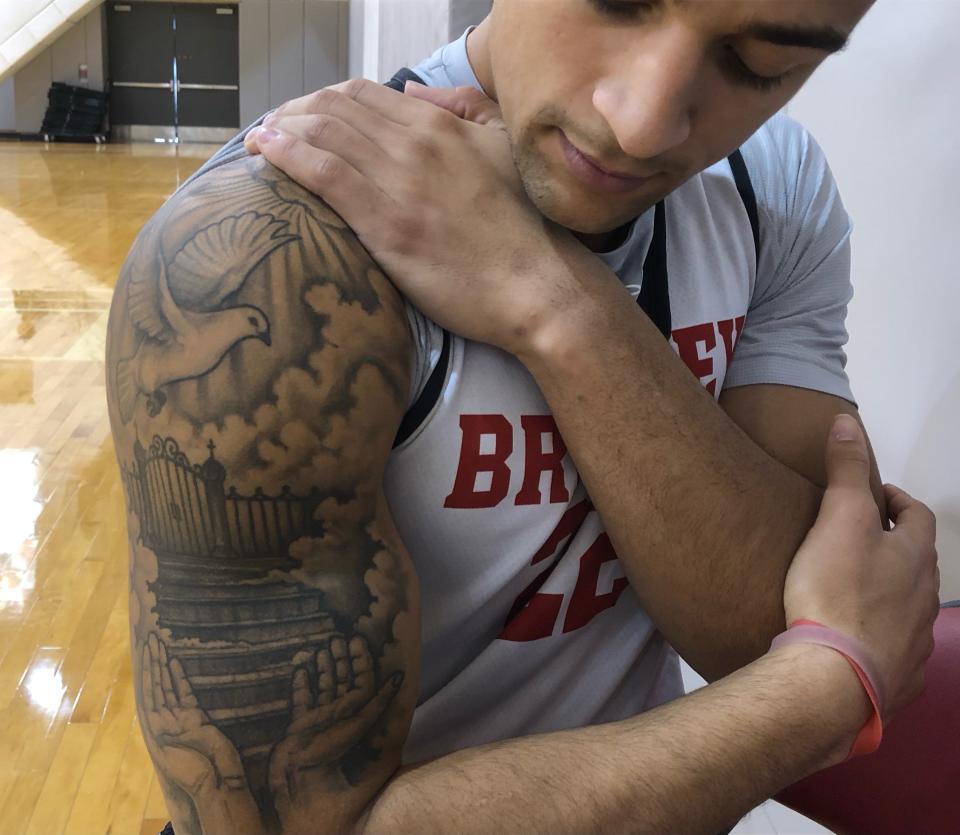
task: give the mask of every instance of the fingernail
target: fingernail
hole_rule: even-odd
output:
[[[833,432],[835,439],[842,441],[853,441],[857,439],[859,432],[859,427],[855,419],[851,416],[847,414],[842,414],[837,416],[834,423]]]
[[[405,92],[409,87],[422,88],[426,86],[418,82],[411,80],[405,81],[404,90]]]
[[[268,143],[277,139],[280,137],[280,133],[275,129],[267,127],[261,127],[257,134],[257,141],[261,143]]]

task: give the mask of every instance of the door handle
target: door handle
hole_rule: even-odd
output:
[[[173,82],[128,82],[114,81],[111,86],[118,87],[144,89],[158,89],[173,90]]]

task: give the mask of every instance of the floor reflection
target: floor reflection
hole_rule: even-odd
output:
[[[135,719],[128,635],[126,520],[107,418],[103,361],[108,307],[120,267],[141,225],[216,148],[106,147],[0,142],[0,429],[0,833],[56,833],[159,832],[168,815]]]
[[[23,691],[33,707],[51,716],[56,713],[61,703],[65,690],[58,664],[52,661],[46,661],[32,667],[22,685]]]
[[[0,516],[0,613],[10,609],[21,609],[35,586],[36,524],[43,506],[37,499],[37,450],[0,450],[0,506],[3,510]]]

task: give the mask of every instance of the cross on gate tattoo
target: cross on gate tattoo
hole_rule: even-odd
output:
[[[201,176],[167,203],[142,232],[124,266],[110,318],[107,359],[110,410],[128,513],[131,554],[131,622],[141,726],[174,818],[190,832],[245,831],[252,821],[276,831],[296,814],[296,799],[306,792],[348,790],[378,765],[387,739],[408,721],[413,705],[399,696],[406,676],[397,631],[408,610],[406,566],[378,530],[378,475],[362,417],[382,407],[402,414],[409,384],[408,358],[395,348],[405,337],[398,297],[378,292],[387,282],[337,215],[260,159],[243,158]]]

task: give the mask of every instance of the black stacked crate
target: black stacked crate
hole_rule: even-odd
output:
[[[45,140],[88,141],[100,143],[106,141],[105,125],[108,108],[108,97],[106,93],[82,87],[78,87],[54,81],[48,93],[48,106],[41,130],[41,135]]]

